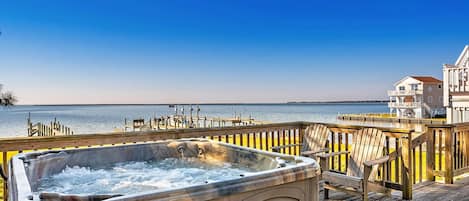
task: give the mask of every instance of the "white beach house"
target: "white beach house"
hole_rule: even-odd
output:
[[[448,64],[443,64],[444,95],[444,106],[446,107],[447,115],[447,123],[454,123],[469,122],[469,81],[468,77],[469,67],[469,47],[467,44],[457,60],[454,65]]]
[[[443,100],[443,87],[442,89],[443,82],[433,77],[427,76],[406,76],[394,85],[395,89],[387,92],[390,99],[388,106],[390,109],[390,113],[396,113],[396,117],[417,118],[429,118],[444,113]]]

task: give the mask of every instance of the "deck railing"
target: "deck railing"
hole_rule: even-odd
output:
[[[423,133],[405,129],[380,128],[386,136],[383,154],[392,155],[394,159],[383,166],[379,167],[376,179],[383,182],[387,187],[402,191],[404,199],[412,199],[412,185],[428,180],[433,181],[436,176],[444,177],[447,183],[451,183],[455,176],[469,171],[469,124],[467,125],[437,126],[430,127]],[[83,147],[116,145],[130,143],[142,143],[168,139],[191,138],[198,138],[202,137],[253,148],[270,151],[273,146],[296,144],[301,144],[303,135],[307,127],[316,123],[310,122],[293,122],[289,123],[281,123],[247,126],[212,128],[177,129],[169,130],[107,133],[79,135],[5,138],[0,138],[0,149],[4,170],[7,170],[8,159],[15,154],[32,150],[65,149]],[[358,130],[367,126],[360,126],[329,124],[324,124],[331,130],[327,145],[330,151],[346,151],[352,148],[353,141]],[[330,168],[342,172],[346,171],[349,157],[337,156],[331,160]],[[279,151],[283,154],[300,155],[301,147],[288,147]],[[4,185],[4,198],[6,198],[6,185]]]
[[[427,152],[435,158],[430,158],[428,170],[432,170],[428,176],[428,180],[435,180],[435,176],[440,177],[444,177],[445,183],[450,184],[454,183],[454,177],[456,177],[469,172],[469,123],[462,123],[458,124],[455,124],[443,126],[428,126],[427,135],[427,143],[431,144],[431,145]]]

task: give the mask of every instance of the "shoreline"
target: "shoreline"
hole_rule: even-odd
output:
[[[365,100],[363,101],[310,101],[312,102],[306,101],[293,102],[273,103],[182,103],[178,104],[172,103],[144,103],[140,104],[128,103],[104,104],[47,104],[18,104],[15,106],[158,106],[179,105],[183,106],[192,105],[247,105],[315,105],[338,104],[385,104],[389,101],[371,100]]]

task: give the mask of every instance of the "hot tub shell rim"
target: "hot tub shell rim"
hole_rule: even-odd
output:
[[[253,180],[253,179],[261,181],[267,180],[271,183],[273,182],[278,185],[298,180],[316,177],[320,174],[320,169],[316,161],[310,158],[304,157],[283,155],[283,154],[269,152],[246,147],[242,147],[226,143],[204,139],[181,139],[177,140],[167,140],[148,143],[143,143],[127,145],[117,145],[120,146],[136,146],[144,144],[164,143],[170,141],[194,141],[215,143],[232,148],[256,153],[274,157],[298,161],[303,161],[295,166],[290,166],[267,170],[248,174],[247,176],[230,180],[224,180],[206,184],[200,184],[164,190],[153,190],[125,195],[109,199],[110,200],[135,199],[139,197],[158,196],[164,196],[164,194],[177,194],[184,190],[188,190],[191,189],[199,191],[205,191],[208,193],[213,190],[213,186],[224,184],[236,189],[236,186],[245,185]],[[67,152],[67,150],[48,150],[44,151],[27,153],[22,153],[16,156],[11,159],[9,169],[10,178],[14,178],[17,185],[21,184],[21,188],[15,188],[19,196],[23,196],[21,199],[18,197],[18,200],[32,200],[31,197],[34,194],[29,183],[25,169],[24,159],[28,158],[28,154],[35,157],[47,154],[54,153]],[[258,182],[255,184],[252,183],[249,190],[255,190],[269,184]],[[90,148],[86,148],[72,149],[75,151],[84,150],[100,149],[104,147],[92,147]],[[275,178],[272,176],[275,172]]]

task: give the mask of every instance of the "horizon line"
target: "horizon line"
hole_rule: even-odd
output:
[[[298,101],[276,102],[244,102],[235,103],[237,102],[217,103],[209,103],[211,102],[205,103],[103,103],[95,104],[91,103],[77,104],[17,104],[17,106],[121,106],[156,105],[285,105],[292,104],[290,105],[299,104],[346,104],[369,103],[385,103],[390,101],[388,100],[345,100],[343,101]]]

